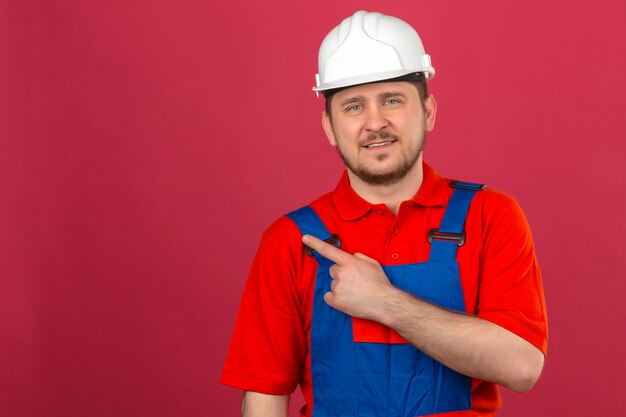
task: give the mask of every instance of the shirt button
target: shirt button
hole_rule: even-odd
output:
[[[395,260],[399,258],[399,254],[398,253],[394,253],[390,256],[393,257],[391,258]]]
[[[397,234],[398,232],[398,228],[394,227],[392,230],[393,235],[394,234]]]
[[[378,214],[383,215],[384,215],[384,212],[382,210],[378,210]]]

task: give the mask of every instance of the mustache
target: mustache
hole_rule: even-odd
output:
[[[366,146],[370,144],[379,140],[384,140],[389,139],[396,140],[396,141],[400,139],[397,135],[391,133],[385,130],[375,133],[370,133],[365,140],[361,141],[360,146]]]

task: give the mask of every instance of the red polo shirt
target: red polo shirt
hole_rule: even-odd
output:
[[[291,394],[299,383],[307,404],[312,405],[312,384],[309,350],[311,316],[314,286],[317,263],[302,250],[301,233],[291,219],[282,216],[264,232],[247,280],[221,382],[240,389],[272,394]],[[537,265],[532,238],[525,218],[516,201],[504,193],[487,189],[476,194],[469,209],[465,225],[466,239],[457,256],[467,312],[500,325],[528,341],[545,353],[547,344],[547,321],[540,273]],[[450,180],[441,177],[425,163],[422,187],[412,200],[403,202],[395,217],[384,204],[373,205],[354,193],[345,172],[335,190],[310,203],[329,231],[338,234],[342,243],[341,249],[350,253],[360,252],[377,260],[384,266],[428,261],[430,247],[427,238],[429,230],[439,226],[453,190],[449,185]],[[486,416],[501,406],[496,384],[475,380],[472,393],[472,410]],[[401,337],[389,333],[379,324],[353,319],[353,337],[359,341],[393,343],[402,341]],[[310,416],[311,407],[304,407],[303,415]]]

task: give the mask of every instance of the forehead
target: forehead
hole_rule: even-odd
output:
[[[409,96],[413,94],[417,95],[417,90],[411,83],[404,81],[399,81],[395,82],[382,82],[363,84],[347,88],[336,93],[333,97],[333,102],[339,103],[356,98],[365,99],[376,98],[382,96],[387,96],[391,94],[402,94],[406,96]]]

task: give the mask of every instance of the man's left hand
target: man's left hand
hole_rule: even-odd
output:
[[[361,253],[350,254],[310,235],[304,235],[302,241],[308,246],[336,264],[331,266],[329,271],[332,279],[331,290],[324,295],[325,302],[334,308],[351,316],[379,321],[383,312],[385,298],[393,293],[396,289],[390,282],[379,262]]]

